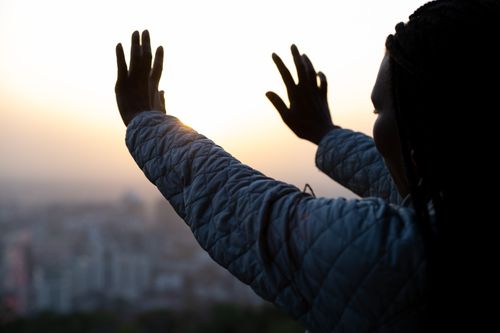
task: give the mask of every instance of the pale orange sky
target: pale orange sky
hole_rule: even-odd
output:
[[[114,98],[115,64],[114,46],[121,41],[128,50],[130,34],[135,30],[150,29],[153,46],[163,45],[165,49],[164,73],[160,87],[166,91],[167,111],[215,141],[239,159],[270,176],[292,183],[302,188],[307,181],[320,196],[349,195],[317,170],[314,164],[315,146],[297,138],[285,126],[264,94],[271,89],[284,96],[284,86],[271,58],[272,52],[277,52],[291,67],[290,44],[295,42],[301,51],[307,53],[316,67],[327,75],[329,83],[329,97],[334,123],[370,134],[374,118],[369,95],[384,51],[385,36],[394,31],[395,23],[405,20],[415,9],[426,1],[409,0],[349,1],[228,1],[44,1],[0,0],[0,177],[0,183],[37,183],[98,184],[117,193],[130,188],[147,197],[156,193],[130,157],[124,144],[125,128],[120,119]]]

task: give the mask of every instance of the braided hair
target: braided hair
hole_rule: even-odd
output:
[[[450,281],[457,281],[463,255],[467,250],[464,241],[476,236],[473,231],[480,225],[470,225],[470,216],[477,216],[477,211],[484,208],[471,197],[480,195],[479,185],[487,181],[487,171],[482,169],[492,160],[478,154],[472,158],[472,153],[466,149],[476,145],[480,147],[492,142],[488,125],[481,116],[497,108],[500,91],[500,54],[498,44],[500,33],[500,0],[438,0],[427,3],[416,10],[410,17],[408,22],[396,24],[396,33],[387,37],[386,46],[390,59],[397,122],[405,167],[410,186],[410,191],[418,222],[427,249],[430,298],[432,317],[444,306],[457,301],[455,294],[463,295],[465,288],[457,291]]]

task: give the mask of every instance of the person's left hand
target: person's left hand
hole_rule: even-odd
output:
[[[142,34],[142,45],[139,39],[139,32],[135,31],[132,35],[132,40],[130,62],[130,66],[127,70],[127,65],[125,59],[123,49],[121,44],[116,45],[116,52],[118,71],[117,79],[115,87],[115,92],[118,106],[122,119],[127,126],[134,117],[138,114],[145,111],[161,111],[165,113],[164,91],[158,91],[158,87],[161,76],[163,64],[163,49],[161,46],[157,48],[154,61],[153,68],[151,68],[152,59],[149,32],[145,29]]]

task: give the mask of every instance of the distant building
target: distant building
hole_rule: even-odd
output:
[[[6,239],[4,239],[4,257],[2,270],[4,274],[3,279],[3,303],[13,311],[20,314],[26,314],[29,309],[29,305],[28,301],[30,290],[30,280],[32,263],[30,249],[30,233],[26,230],[21,230],[11,235]]]

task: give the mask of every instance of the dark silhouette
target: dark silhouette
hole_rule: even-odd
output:
[[[478,330],[487,323],[487,309],[481,297],[489,292],[491,242],[487,241],[489,227],[483,224],[495,211],[482,194],[496,170],[492,170],[492,115],[497,110],[500,72],[498,40],[500,33],[500,2],[496,0],[437,0],[420,7],[406,23],[398,23],[395,34],[387,38],[386,51],[372,94],[377,119],[373,131],[373,138],[333,125],[327,100],[327,81],[325,75],[315,70],[310,60],[293,45],[291,49],[299,80],[297,84],[279,57],[272,55],[287,88],[290,107],[274,92],[266,93],[283,120],[297,136],[318,144],[316,165],[332,178],[361,196],[360,200],[315,198],[290,185],[273,180],[242,164],[205,137],[184,126],[174,117],[165,114],[163,92],[158,92],[163,50],[158,48],[152,70],[148,31],[143,32],[141,46],[138,32],[133,33],[130,69],[126,66],[121,45],[117,46],[118,76],[116,91],[119,109],[127,128],[127,145],[136,162],[191,228],[199,243],[218,262],[262,296],[287,312],[312,331],[385,332],[449,331],[471,328]]]

